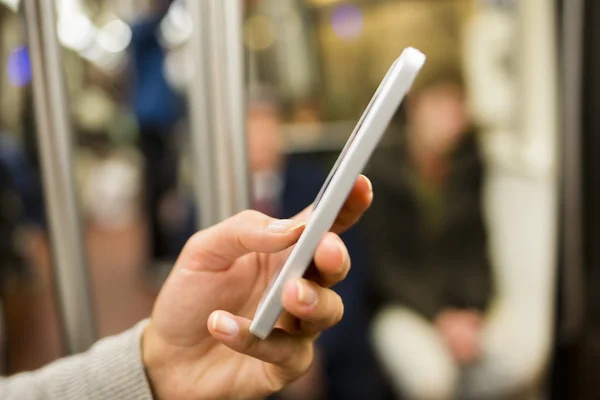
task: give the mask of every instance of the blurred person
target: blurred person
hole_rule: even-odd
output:
[[[258,339],[249,332],[250,320],[262,295],[268,286],[269,278],[281,264],[303,231],[310,207],[290,220],[274,219],[256,211],[245,211],[193,236],[185,246],[159,296],[150,319],[119,335],[103,339],[85,353],[59,360],[40,370],[0,379],[0,398],[43,400],[47,399],[76,400],[113,399],[188,399],[261,398],[277,391],[303,374],[312,362],[314,342],[321,332],[333,326],[341,319],[344,308],[341,298],[328,287],[344,279],[350,270],[349,253],[338,234],[351,227],[348,221],[356,221],[369,206],[372,198],[370,181],[360,176],[329,233],[322,238],[315,253],[313,267],[314,280],[295,279],[288,282],[281,297],[285,311],[276,328],[266,341]]]
[[[44,195],[42,186],[41,169],[39,161],[38,146],[36,138],[36,125],[33,101],[33,90],[31,84],[25,88],[24,101],[21,117],[22,133],[21,141],[22,149],[21,161],[19,164],[28,171],[27,176],[26,183],[21,190],[24,207],[26,222],[29,226],[39,229],[45,228],[46,224],[46,214],[44,202]]]
[[[492,294],[492,274],[488,254],[487,235],[482,210],[483,166],[474,131],[469,122],[462,73],[458,67],[442,64],[433,67],[431,63],[413,86],[405,105],[406,131],[401,145],[379,149],[368,170],[378,193],[373,210],[364,218],[371,238],[373,289],[377,307],[372,332],[377,354],[400,396],[407,399],[428,400],[450,399],[467,395],[463,388],[468,387],[470,374],[482,360],[482,334],[485,321],[484,316]]]
[[[7,284],[16,277],[22,277],[24,273],[29,271],[26,264],[24,255],[17,244],[18,232],[19,227],[22,207],[12,178],[9,170],[5,167],[4,163],[0,162],[0,291],[4,295]],[[3,317],[0,320],[0,373],[6,370],[7,366],[7,358],[5,350],[6,339],[5,324]],[[1,302],[0,304],[0,316],[4,313]]]
[[[39,222],[39,209],[35,206],[43,206],[40,199],[36,197],[38,185],[31,161],[12,131],[7,128],[8,122],[0,116],[0,297],[5,299],[9,288],[13,289],[15,282],[29,281],[32,275],[32,271],[27,261],[27,256],[24,244],[24,226]],[[1,300],[0,303],[0,374],[8,369],[8,359],[9,355],[6,348],[8,334],[4,318],[6,313]],[[4,27],[14,15],[5,4],[0,4],[0,27]],[[0,93],[8,89],[3,85],[8,80],[1,76],[0,81]],[[7,48],[0,48],[0,54],[4,59],[8,58]]]
[[[15,165],[14,160],[19,154],[12,153],[14,143],[8,139],[6,133],[0,133],[0,295],[4,298],[8,289],[16,282],[31,281],[32,271],[27,261],[27,255],[23,243],[23,236],[22,232],[26,217],[24,212],[23,193],[22,187],[27,185],[23,182],[29,177],[20,169],[20,165]],[[1,301],[0,304],[0,374],[7,369],[8,354],[5,350],[6,340],[4,313]]]
[[[139,206],[141,194],[142,166],[141,157],[135,149],[126,144],[117,145],[115,136],[111,134],[111,128],[121,123],[120,105],[112,99],[106,91],[99,87],[92,85],[81,92],[76,99],[73,112],[74,128],[77,133],[79,148],[76,154],[77,174],[77,183],[85,216],[89,218],[93,226],[111,230],[119,230],[139,221]]]
[[[307,375],[278,395],[281,399],[312,399],[316,398],[347,399],[382,398],[384,384],[377,372],[374,356],[368,342],[365,276],[367,265],[365,245],[359,230],[355,228],[341,236],[348,248],[352,261],[352,270],[345,281],[333,288],[345,301],[345,316],[341,323],[318,339],[316,361]],[[248,150],[254,197],[252,207],[273,217],[286,218],[298,213],[305,205],[315,199],[326,177],[321,168],[312,160],[305,159],[300,156],[284,156],[282,128],[282,110],[275,91],[265,86],[251,89],[248,110]]]
[[[177,154],[175,128],[183,113],[182,98],[169,83],[165,74],[166,49],[161,44],[159,28],[172,0],[156,1],[150,15],[146,15],[132,25],[132,33],[131,50],[133,70],[133,109],[140,129],[139,147],[145,161],[146,214],[149,220],[151,257],[155,262],[153,266],[160,275],[163,264],[172,265],[171,260],[176,257],[180,249],[174,248],[169,227],[165,227],[161,214],[164,202],[168,202],[172,193],[176,190],[177,176]]]
[[[27,158],[16,139],[11,134],[0,131],[0,222],[2,233],[0,254],[1,274],[0,283],[5,284],[15,278],[23,279],[30,278],[31,271],[27,261],[26,250],[23,244],[26,226],[41,224],[40,215],[37,209],[38,203],[43,201],[38,195],[40,190],[35,175]]]
[[[19,32],[17,28],[22,16],[0,1],[0,37],[4,34],[9,34],[10,38],[0,44],[0,56],[5,62],[0,71],[5,75],[0,78],[0,93],[9,94],[10,99],[4,105],[6,110],[13,111],[8,115],[0,115],[0,161],[10,184],[13,195],[17,196],[20,204],[19,223],[34,227],[44,226],[44,207],[41,190],[41,181],[38,171],[35,135],[31,80],[31,69],[29,63],[29,50],[21,44],[25,39],[23,32]],[[22,129],[17,128],[18,124]]]

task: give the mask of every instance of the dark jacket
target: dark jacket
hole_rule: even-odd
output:
[[[133,62],[132,65],[134,74],[132,108],[142,130],[142,134],[165,134],[177,121],[181,115],[184,108],[180,97],[168,82],[164,73],[164,67],[166,56],[157,33],[164,15],[158,15],[145,20],[139,21],[132,26],[132,37],[130,49]]]
[[[402,304],[411,308],[430,319],[446,307],[486,309],[492,292],[492,276],[488,254],[487,236],[482,211],[483,166],[474,135],[468,134],[454,153],[451,171],[441,194],[443,216],[437,230],[424,234],[425,216],[415,191],[410,183],[411,167],[403,146],[381,149],[374,157],[367,171],[374,187],[374,204],[365,216],[365,223],[370,239],[372,289],[376,306],[393,303]]]
[[[18,244],[17,235],[23,216],[23,202],[13,176],[11,176],[11,170],[7,166],[4,159],[0,158],[0,290],[6,282],[17,277],[22,278],[29,272],[25,260],[22,250]]]
[[[327,398],[332,400],[339,399],[383,399],[385,391],[383,380],[378,370],[368,341],[367,292],[366,278],[368,267],[366,246],[360,227],[356,226],[340,236],[348,248],[352,262],[352,267],[346,279],[333,288],[343,298],[345,311],[342,321],[336,326],[322,333],[317,342],[323,354],[328,388]],[[290,156],[284,172],[284,185],[281,202],[281,217],[290,218],[313,202],[326,178],[325,172],[313,161],[300,156]]]

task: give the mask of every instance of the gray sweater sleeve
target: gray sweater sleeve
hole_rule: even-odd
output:
[[[37,371],[19,374],[8,378],[0,379],[0,399],[9,400],[105,400],[152,400],[152,396],[141,359],[141,336],[147,321],[143,321],[134,328],[119,335],[103,339],[94,345],[91,349],[84,353],[59,360]]]

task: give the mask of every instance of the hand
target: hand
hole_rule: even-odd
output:
[[[436,316],[435,323],[438,330],[445,340],[456,361],[461,365],[466,365],[475,361],[480,356],[480,339],[483,322],[483,318],[480,312],[469,310],[445,310]]]
[[[245,211],[213,227],[197,233],[188,241],[158,297],[151,320],[142,338],[142,357],[156,399],[248,399],[268,396],[299,377],[309,368],[313,359],[313,343],[320,331],[327,329],[339,322],[343,313],[343,302],[329,287],[345,277],[350,267],[348,252],[337,234],[352,226],[372,202],[372,189],[369,180],[361,176],[357,181],[330,233],[324,235],[315,253],[313,270],[309,271],[312,280],[300,279],[288,282],[282,296],[285,311],[272,334],[263,342],[249,332],[250,321],[271,278],[282,265],[291,247],[299,238],[310,209],[306,210],[291,221],[278,221],[254,211]]]

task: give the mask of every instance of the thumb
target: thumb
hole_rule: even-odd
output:
[[[305,226],[305,222],[296,220],[281,220],[272,218],[257,211],[246,210],[212,227],[197,233],[188,241],[181,255],[185,262],[180,263],[186,265],[186,269],[219,270],[229,267],[233,261],[242,256],[251,252],[272,253],[281,251],[291,246],[297,241]]]

